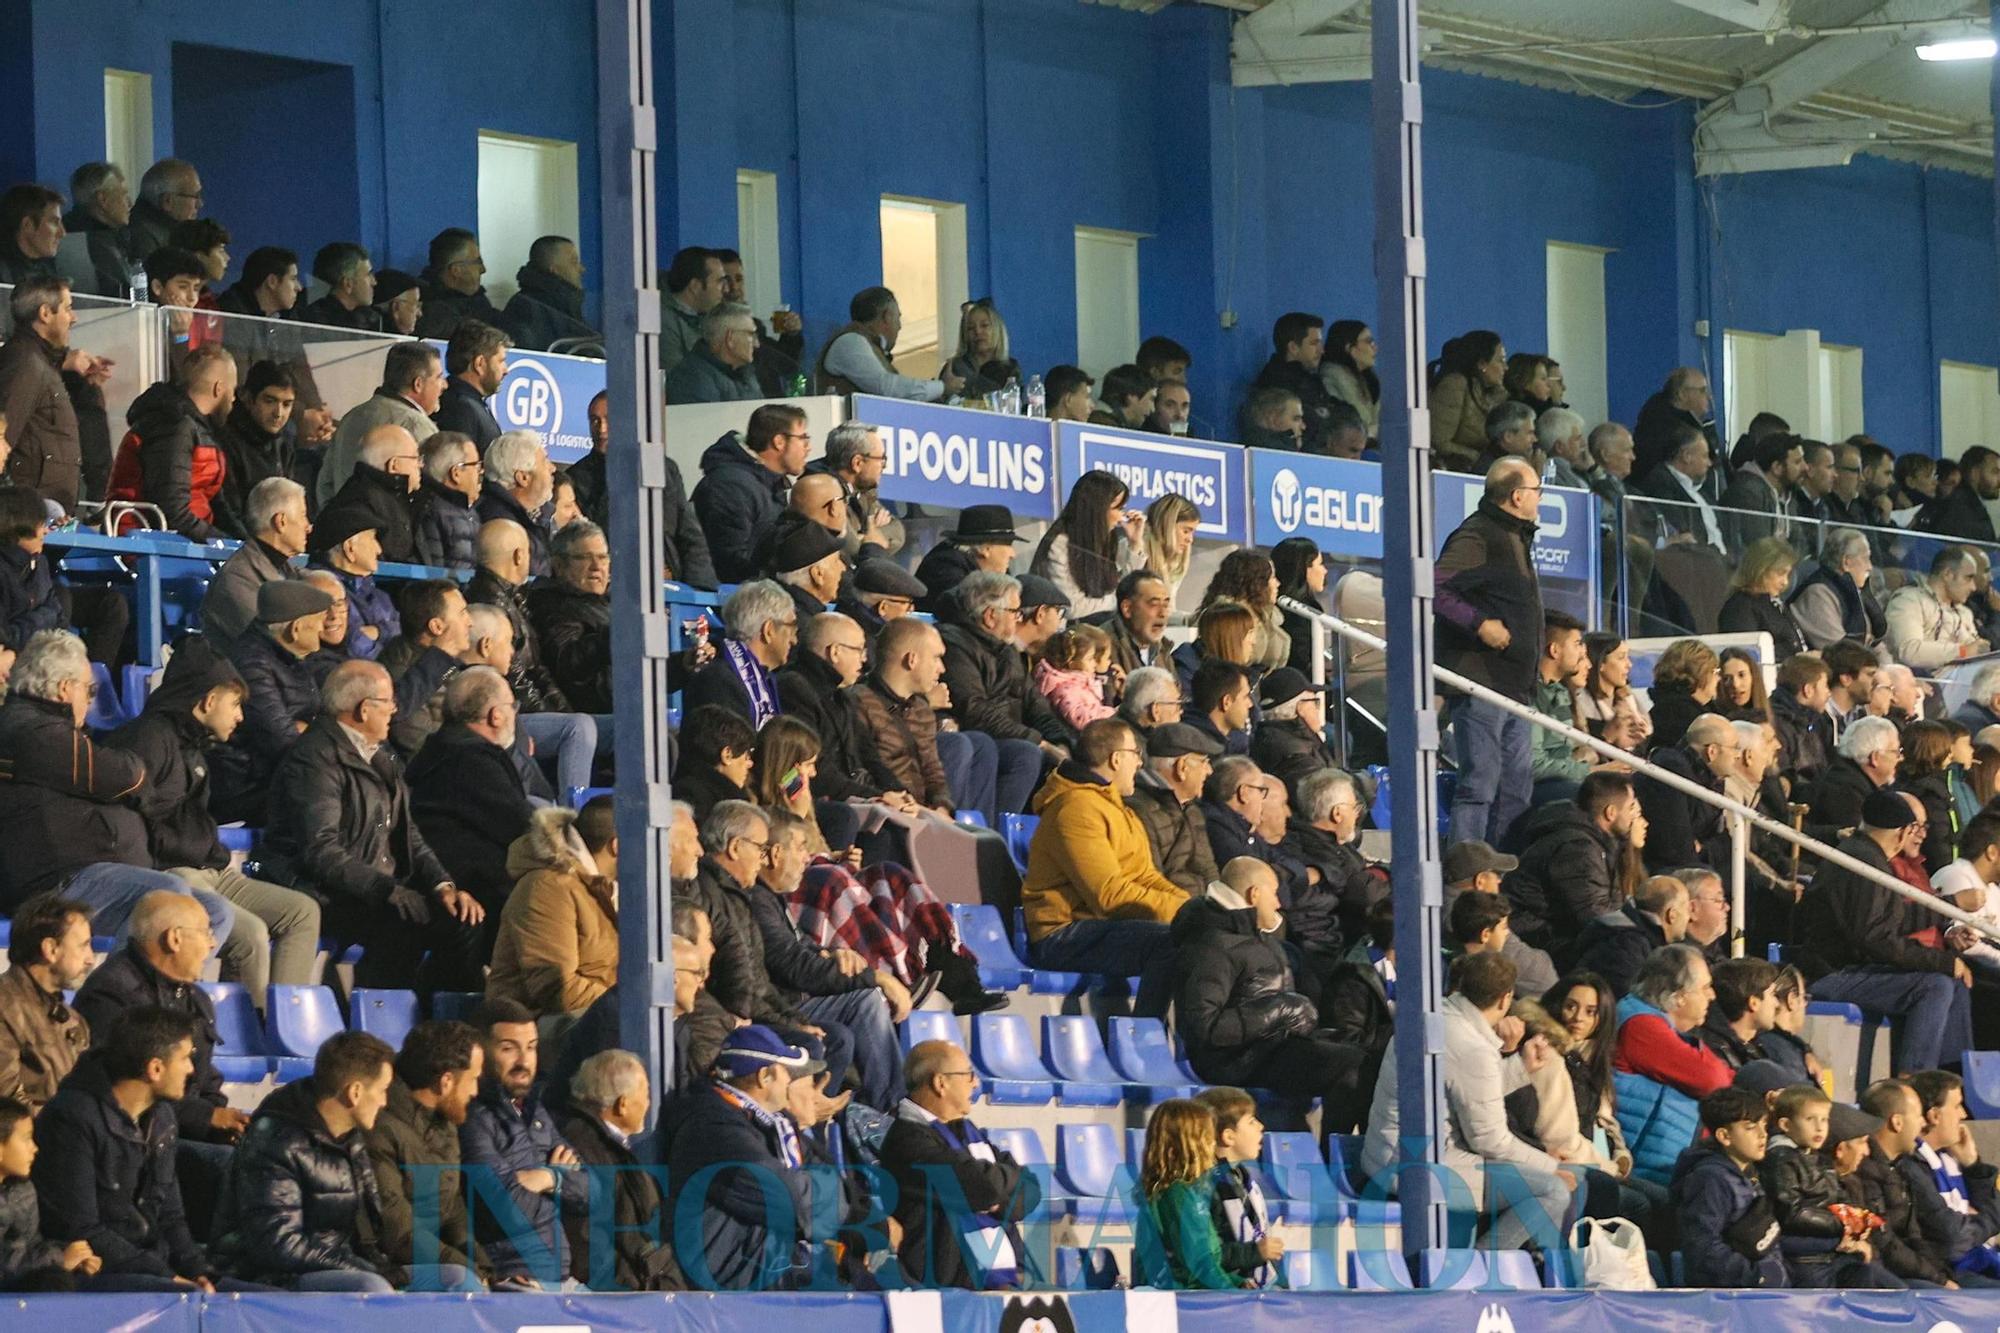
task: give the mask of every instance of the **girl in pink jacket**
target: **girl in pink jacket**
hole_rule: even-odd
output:
[[[1106,700],[1106,679],[1111,673],[1112,642],[1107,632],[1090,625],[1075,625],[1050,637],[1035,668],[1034,683],[1037,690],[1048,699],[1059,716],[1072,728],[1079,731],[1089,723],[1112,715],[1115,710]]]

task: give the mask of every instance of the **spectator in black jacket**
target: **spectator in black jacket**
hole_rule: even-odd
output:
[[[411,1271],[391,1261],[381,1246],[383,1231],[380,1193],[369,1155],[368,1137],[387,1102],[396,1052],[378,1037],[362,1032],[339,1032],[317,1050],[312,1076],[281,1086],[260,1104],[232,1161],[215,1220],[213,1249],[216,1257],[239,1276],[302,1292],[389,1292],[408,1284],[431,1290],[464,1287],[468,1275],[458,1266],[435,1266],[413,1285]]]
[[[449,334],[445,364],[450,377],[432,420],[440,430],[454,430],[468,435],[483,455],[491,443],[503,432],[486,401],[498,392],[508,372],[506,353],[511,344],[507,335],[492,324],[476,318],[463,318]],[[428,313],[423,323],[427,328],[436,316]]]
[[[230,657],[246,684],[244,719],[229,746],[214,753],[215,780],[211,806],[219,818],[264,823],[267,784],[280,759],[318,711],[318,687],[307,659],[319,650],[333,599],[327,592],[304,579],[278,579],[258,587],[255,620],[237,640]]]
[[[1370,910],[1391,892],[1386,867],[1371,862],[1361,851],[1361,824],[1367,813],[1360,788],[1353,775],[1338,769],[1325,769],[1300,781],[1286,838],[1297,856],[1318,874],[1317,887],[1338,897],[1338,925],[1343,939],[1357,942],[1366,936]]]
[[[714,591],[719,583],[703,526],[690,502],[681,471],[672,457],[664,457],[663,503],[658,515],[656,531],[665,543],[665,578],[702,590]],[[607,392],[601,392],[592,399],[587,412],[593,451],[564,469],[584,516],[609,531],[609,482],[606,472],[610,442],[610,410]]]
[[[193,1238],[175,1169],[175,1108],[194,1073],[194,1024],[187,1014],[144,1005],[127,1013],[121,1026],[87,1055],[35,1122],[39,1151],[32,1171],[46,1237],[60,1244],[85,1240],[103,1263],[102,1272],[125,1287],[188,1291],[231,1287]]]
[[[316,554],[327,552],[356,532],[373,528],[380,542],[380,559],[396,563],[410,563],[416,558],[412,522],[412,499],[421,477],[421,456],[411,432],[398,425],[386,424],[373,428],[363,437],[353,471],[347,480],[317,514],[308,549]]]
[[[628,1051],[611,1049],[587,1058],[570,1081],[568,1103],[572,1112],[562,1125],[562,1134],[589,1175],[593,1194],[611,1193],[612,1209],[567,1214],[563,1219],[573,1257],[570,1274],[592,1291],[663,1291],[686,1289],[663,1213],[663,1190],[655,1175],[643,1167],[630,1145],[644,1134],[651,1101],[649,1079],[643,1063]]]
[[[866,667],[869,647],[859,626],[846,615],[830,612],[815,617],[801,626],[799,645],[791,664],[776,672],[775,681],[784,713],[809,723],[822,742],[815,796],[837,800],[860,798],[879,800],[906,813],[916,814],[919,803],[907,792],[896,787],[894,775],[885,768],[852,690]]]
[[[1324,322],[1320,317],[1296,311],[1280,316],[1272,329],[1274,352],[1253,383],[1253,388],[1278,388],[1298,396],[1305,419],[1302,446],[1307,453],[1329,452],[1330,397],[1319,376],[1324,352]]]
[[[1648,838],[1647,820],[1628,774],[1595,771],[1584,777],[1575,800],[1551,803],[1532,812],[1524,825],[1519,868],[1507,877],[1502,888],[1513,905],[1515,929],[1529,943],[1550,953],[1561,967],[1574,961],[1581,934],[1591,921],[1617,909],[1625,900],[1628,867]]]
[[[958,587],[959,619],[939,626],[946,647],[945,680],[960,728],[983,732],[1000,742],[1000,807],[1009,810],[1010,775],[1019,763],[1004,743],[1018,741],[1038,745],[1045,755],[1058,760],[1067,757],[1070,732],[1044,696],[1034,689],[1017,638],[1022,605],[1020,581],[1009,575],[982,571],[968,576]]]
[[[752,401],[767,397],[753,367],[758,341],[756,322],[747,306],[725,302],[707,313],[702,319],[702,341],[690,349],[663,384],[668,403],[676,405]]]
[[[1768,1059],[1759,1038],[1775,1026],[1777,1006],[1775,991],[1779,968],[1761,959],[1749,957],[1714,963],[1711,972],[1714,996],[1704,1021],[1694,1034],[1734,1071],[1755,1060]]]
[[[1925,1067],[1906,1077],[1921,1114],[1921,1133],[1912,1150],[1896,1160],[1896,1170],[1909,1191],[1916,1222],[1923,1238],[1922,1253],[1953,1269],[1962,1286],[2000,1286],[2000,1253],[1990,1240],[2000,1229],[2000,1191],[1996,1191],[1996,1167],[1981,1161],[1969,1124],[1961,1080],[1954,1074]]]
[[[475,507],[481,491],[481,461],[470,437],[455,431],[438,431],[424,441],[420,449],[423,474],[422,484],[411,508],[416,563],[458,571],[474,569],[481,519]]]
[[[515,345],[529,350],[547,351],[559,343],[573,343],[582,340],[601,343],[601,336],[583,318],[584,293],[581,280],[584,270],[576,242],[564,236],[548,235],[538,237],[530,246],[528,262],[517,270],[518,289],[500,315],[500,323],[513,338]]]
[[[1532,548],[1541,495],[1536,469],[1523,460],[1507,457],[1489,467],[1479,508],[1448,538],[1437,562],[1437,662],[1524,705],[1534,702],[1544,618]],[[1490,704],[1465,695],[1453,700],[1450,711],[1461,776],[1453,796],[1450,841],[1477,839],[1497,844],[1530,802],[1532,734],[1527,722]]]
[[[683,693],[683,708],[689,710],[710,703],[741,715],[756,729],[784,710],[775,675],[791,657],[802,630],[795,604],[783,587],[766,579],[742,584],[722,606],[722,617],[729,635],[714,659],[691,676]]]
[[[532,638],[564,698],[575,711],[597,715],[612,713],[611,672],[612,633],[609,594],[611,559],[605,533],[594,524],[580,519],[566,526],[551,545],[553,576],[529,587],[524,605],[533,629]]]
[[[1313,773],[1337,766],[1335,755],[1325,739],[1325,694],[1301,672],[1291,667],[1281,667],[1266,674],[1258,684],[1257,696],[1260,719],[1251,738],[1250,755],[1264,771],[1283,784],[1296,800],[1302,780]]]
[[[48,525],[47,509],[39,492],[24,486],[10,486],[0,490],[0,645],[17,654],[38,631],[67,628],[67,617],[55,587],[54,572],[44,548]]]
[[[1810,979],[1813,998],[1860,1005],[1869,1012],[1894,1016],[1892,1068],[1925,1071],[1973,1045],[1970,1015],[1971,974],[1965,961],[1947,948],[1930,947],[1911,937],[1938,920],[1922,907],[1838,864],[1825,864],[1799,909],[1798,963]],[[1919,820],[1909,797],[1885,790],[1872,793],[1862,805],[1859,830],[1838,845],[1840,850],[1893,879],[1890,858],[1904,845],[1905,831]]]
[[[320,899],[326,930],[339,941],[364,945],[354,984],[472,991],[483,983],[479,924],[485,912],[476,899],[453,882],[410,817],[408,790],[394,759],[384,752],[396,706],[388,674],[374,663],[348,662],[333,670],[322,691],[322,710],[311,726],[285,754],[273,781],[265,860],[291,874],[294,884]]]
[[[965,1051],[949,1041],[930,1041],[912,1046],[905,1063],[907,1091],[882,1143],[882,1164],[897,1184],[894,1215],[903,1230],[899,1256],[905,1276],[920,1287],[994,1287],[991,1269],[1007,1267],[1003,1248],[1010,1248],[1017,1261],[1027,1253],[1019,1225],[1040,1202],[1040,1184],[1003,1149],[991,1143],[970,1116],[981,1084]],[[995,1243],[994,1263],[969,1238],[976,1232],[981,1240]]]
[[[1626,994],[1646,958],[1659,948],[1687,939],[1690,908],[1689,887],[1673,875],[1656,875],[1642,881],[1632,898],[1616,910],[1586,925],[1578,941],[1576,969],[1600,975],[1620,998]]]
[[[1793,791],[1801,794],[1823,775],[1834,753],[1832,721],[1825,709],[1830,696],[1826,663],[1815,654],[1800,654],[1785,659],[1779,666],[1776,687],[1770,695],[1770,717],[1780,743],[1777,770],[1791,781]]]
[[[1012,513],[1002,505],[973,505],[961,511],[956,529],[943,534],[919,564],[915,576],[927,589],[916,608],[944,620],[956,616],[958,609],[955,592],[968,575],[980,571],[1007,574],[1014,558],[1014,545],[1030,540],[1018,534]]]
[[[483,447],[483,484],[477,504],[478,516],[483,523],[503,518],[517,523],[528,536],[530,545],[529,571],[535,578],[550,575],[550,530],[543,516],[553,497],[555,470],[540,436],[529,430],[511,430],[496,437]]]
[[[418,580],[402,585],[399,623],[403,632],[386,642],[376,660],[391,675],[398,711],[389,736],[399,757],[410,758],[438,728],[438,691],[459,668],[470,643],[470,614],[461,589],[452,580]]]
[[[315,980],[320,921],[319,907],[309,896],[251,877],[232,867],[230,854],[220,843],[210,805],[209,750],[229,741],[242,719],[247,686],[235,667],[198,634],[179,640],[159,684],[150,695],[140,717],[106,736],[105,746],[129,752],[144,764],[148,779],[136,795],[155,863],[183,882],[221,896],[236,908],[234,928],[222,948],[223,967],[246,987],[260,1011],[268,984],[307,985]]]
[[[1791,1288],[1902,1288],[1902,1280],[1876,1262],[1875,1250],[1866,1235],[1851,1235],[1832,1207],[1846,1202],[1837,1171],[1821,1152],[1830,1145],[1831,1120],[1840,1113],[1842,1140],[1865,1137],[1873,1121],[1848,1107],[1835,1108],[1822,1089],[1808,1085],[1789,1087],[1778,1094],[1772,1110],[1773,1129],[1759,1172],[1781,1231],[1779,1244]],[[1862,1117],[1865,1126],[1851,1125],[1849,1117]]]
[[[242,544],[216,572],[201,603],[200,625],[204,635],[226,653],[257,623],[257,591],[265,582],[300,577],[290,561],[305,550],[309,528],[305,488],[287,477],[266,477],[249,493],[242,516],[245,527]]]
[[[720,705],[708,704],[686,709],[683,715],[682,746],[672,779],[674,795],[688,802],[697,822],[704,822],[720,800],[753,801],[746,787],[754,767],[755,731],[740,713]]]
[[[1664,874],[1685,866],[1700,864],[1727,866],[1730,850],[1721,810],[1643,774],[1632,780],[1647,826],[1643,851],[1646,868]],[[1725,778],[1740,768],[1741,739],[1731,722],[1717,714],[1705,712],[1690,723],[1680,744],[1661,747],[1652,754],[1654,764],[1721,795]]]
[[[216,522],[228,535],[248,542],[260,531],[250,517],[252,492],[264,481],[276,476],[300,482],[296,423],[292,416],[298,393],[291,371],[275,361],[260,360],[251,365],[217,437],[223,452],[225,469]],[[316,484],[316,475],[304,479]]]
[[[512,655],[507,674],[524,714],[570,711],[570,705],[547,666],[528,611],[525,587],[529,579],[530,543],[525,529],[510,520],[495,520],[481,524],[477,548],[478,570],[464,587],[468,602],[493,605],[505,613],[512,630]]]
[[[1902,757],[1902,741],[1894,723],[1885,718],[1865,717],[1847,726],[1824,773],[1799,799],[1810,807],[1804,831],[1822,841],[1836,842],[1858,828],[1866,798],[1894,783]]]
[[[475,667],[458,671],[443,688],[442,724],[410,762],[406,774],[415,824],[452,879],[477,899],[495,926],[515,879],[508,872],[508,847],[526,832],[533,812],[512,752],[515,737],[516,705],[503,677],[489,668]]]
[[[1978,1274],[1959,1273],[1949,1255],[1941,1255],[1918,1218],[1911,1186],[1897,1164],[1914,1153],[1924,1134],[1925,1117],[1921,1101],[1907,1081],[1886,1078],[1868,1087],[1859,1099],[1859,1109],[1877,1123],[1865,1141],[1866,1151],[1841,1180],[1849,1201],[1881,1216],[1886,1224],[1871,1236],[1880,1261],[1898,1277],[1950,1288],[1993,1285],[1993,1280]]]
[[[1279,934],[1283,928],[1276,872],[1258,860],[1242,856],[1223,864],[1222,878],[1180,909],[1171,926],[1178,981],[1175,996],[1176,1023],[1187,1044],[1190,1063],[1203,1080],[1323,1098],[1323,1132],[1346,1132],[1366,1119],[1371,1088],[1359,1080],[1367,1057],[1361,1047],[1338,1042],[1320,1032],[1317,1008],[1295,988]]]
[[[1707,1141],[1682,1153],[1673,1170],[1671,1195],[1679,1221],[1688,1284],[1696,1286],[1783,1288],[1787,1283],[1786,1267],[1778,1246],[1780,1230],[1770,1201],[1757,1178],[1757,1167],[1767,1153],[1767,1130],[1762,1096],[1744,1089],[1729,1087],[1710,1093],[1701,1103],[1701,1122],[1711,1135]]]
[[[803,472],[811,441],[803,410],[788,404],[766,404],[751,413],[744,435],[726,434],[707,449],[701,459],[702,478],[693,491],[692,502],[702,530],[707,535],[716,575],[725,583],[755,578],[759,573],[755,556],[763,536],[785,507],[785,497],[791,481]]]

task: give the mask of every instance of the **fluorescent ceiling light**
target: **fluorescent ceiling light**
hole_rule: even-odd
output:
[[[2000,48],[1992,38],[1979,38],[1918,45],[1915,51],[1921,60],[1935,62],[1993,59]]]

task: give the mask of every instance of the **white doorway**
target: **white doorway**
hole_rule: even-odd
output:
[[[1973,445],[2000,449],[2000,370],[1990,366],[1943,361],[1940,374],[1940,427],[1943,458],[1957,459]]]
[[[1107,370],[1133,361],[1139,342],[1138,234],[1085,227],[1075,228],[1076,293],[1078,338],[1077,365],[1100,381]]]
[[[1597,247],[1551,242],[1547,243],[1547,355],[1561,364],[1568,403],[1591,427],[1608,419],[1608,386],[1606,346],[1605,257],[1609,251]]]
[[[760,318],[767,318],[782,302],[778,222],[777,178],[774,173],[746,170],[737,170],[738,249],[745,266],[745,301]]]
[[[526,263],[532,242],[543,235],[562,235],[580,242],[576,145],[572,142],[534,138],[481,130],[478,135],[478,233],[482,256],[487,266],[486,293],[495,306],[503,306],[517,290],[516,271]]]
[[[1819,376],[1817,386],[1817,417],[1811,422],[1812,438],[1837,441],[1865,432],[1862,381],[1863,357],[1862,348],[1821,344],[1819,350]]]
[[[124,173],[132,195],[136,199],[141,175],[154,162],[153,131],[152,78],[144,73],[108,68],[104,72],[104,102],[106,137],[105,160],[116,166]]]
[[[960,310],[968,298],[965,214],[964,205],[884,195],[880,205],[883,285],[896,294],[904,322],[892,359],[899,373],[918,378],[932,378],[956,351]]]
[[[1863,349],[1822,343],[1817,331],[1806,329],[1774,335],[1726,329],[1724,334],[1723,433],[1726,440],[1742,435],[1757,412],[1773,412],[1785,420],[1794,434],[1825,441],[1840,441],[1865,430],[1862,389]]]

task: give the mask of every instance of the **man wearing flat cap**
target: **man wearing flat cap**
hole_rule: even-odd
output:
[[[1051,638],[1065,627],[1071,604],[1069,598],[1052,580],[1030,573],[1019,576],[1021,587],[1021,612],[1015,638],[1023,652],[1034,654]]]
[[[311,566],[329,571],[343,584],[348,596],[348,630],[345,648],[347,657],[373,661],[389,642],[401,634],[400,615],[388,591],[378,585],[375,576],[381,564],[383,550],[374,517],[362,508],[352,507],[325,511],[313,529],[309,543]]]
[[[320,648],[321,631],[333,600],[329,594],[305,579],[281,579],[263,584],[257,591],[257,619],[236,641],[230,657],[246,686],[243,721],[227,744],[214,747],[211,779],[214,790],[211,805],[219,819],[239,819],[262,825],[268,782],[280,759],[319,711],[319,692],[315,676],[306,659]]]
[[[1136,776],[1135,789],[1127,803],[1141,819],[1159,872],[1194,898],[1200,896],[1219,875],[1199,799],[1213,762],[1222,753],[1222,746],[1197,729],[1181,722],[1154,727],[1145,738],[1146,759]]]
[[[957,615],[956,591],[960,583],[973,572],[1008,573],[1014,556],[1014,545],[1028,540],[1019,533],[1011,511],[1004,505],[973,505],[961,511],[957,528],[943,536],[918,566],[915,576],[928,590],[916,608],[941,619]]]
[[[1314,772],[1337,767],[1335,755],[1325,739],[1325,692],[1297,669],[1287,666],[1267,673],[1260,682],[1257,694],[1261,717],[1254,730],[1249,753],[1262,770],[1284,783],[1296,807],[1299,803],[1300,781]]]
[[[1930,1070],[1974,1045],[1970,1014],[1971,974],[1966,963],[1949,947],[1934,947],[1913,938],[1938,924],[1938,918],[1913,902],[1839,864],[1824,863],[1799,909],[1799,965],[1808,978],[1813,999],[1857,1004],[1869,1013],[1892,1016],[1892,1069]],[[1901,853],[1919,817],[1902,794],[1884,787],[1870,793],[1863,802],[1860,827],[1838,849],[1893,879],[1891,859]]]
[[[911,613],[926,594],[925,585],[890,559],[874,557],[863,559],[856,567],[836,603],[837,609],[857,622],[871,643],[886,623]]]
[[[838,593],[845,568],[840,537],[815,521],[789,513],[781,515],[763,544],[765,573],[783,586],[794,601],[802,620],[829,610]]]

